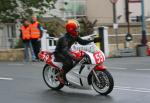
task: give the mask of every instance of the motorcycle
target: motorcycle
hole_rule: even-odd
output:
[[[72,51],[71,53],[77,58],[81,58],[81,59],[78,63],[74,63],[74,67],[66,74],[66,78],[69,84],[69,85],[62,82],[63,80],[63,71],[62,66],[64,65],[60,62],[55,61],[55,58],[53,54],[47,51],[41,51],[39,54],[39,58],[43,60],[46,63],[43,69],[43,77],[46,84],[49,88],[56,90],[58,90],[64,87],[64,85],[65,85],[71,88],[86,89],[86,90],[93,89],[97,92],[102,95],[106,95],[110,93],[113,89],[114,85],[114,81],[112,76],[110,73],[103,64],[105,60],[105,57],[103,52],[99,49],[98,49],[94,43],[91,43],[89,49],[80,48],[80,49]]]

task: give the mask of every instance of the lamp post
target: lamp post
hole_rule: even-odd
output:
[[[144,4],[144,0],[141,0],[141,7],[142,21],[142,36],[141,43],[142,45],[146,45],[147,43],[146,29],[145,22],[145,16],[144,7],[145,9]]]
[[[113,8],[113,24],[114,22],[113,27],[115,31],[116,39],[115,37],[116,41],[116,45],[117,51],[119,50],[118,41],[118,26],[116,12],[116,4],[118,0],[110,0],[111,4],[112,2]]]
[[[142,31],[142,35],[141,44],[137,46],[137,55],[139,56],[143,56],[141,57],[146,56],[147,56],[147,40],[146,31],[145,20],[145,16],[144,7],[145,9],[144,4],[144,0],[137,0],[141,2],[141,13],[142,17],[141,15],[142,19],[141,17]]]

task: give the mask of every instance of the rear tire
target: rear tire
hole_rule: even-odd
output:
[[[43,69],[43,77],[44,81],[48,87],[54,90],[59,90],[64,87],[64,84],[63,84],[58,80],[57,79],[56,75],[57,76],[58,73],[59,75],[59,71],[60,72],[58,68],[53,67],[47,64],[46,64]]]
[[[95,71],[98,78],[100,82],[99,84],[95,77],[93,73],[91,80],[92,79],[91,83],[92,81],[92,85],[94,89],[94,90],[102,95],[108,95],[113,89],[114,85],[114,81],[112,75],[106,70],[103,70],[99,71]]]

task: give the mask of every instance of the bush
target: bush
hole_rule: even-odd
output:
[[[55,37],[59,37],[60,35],[65,33],[65,21],[64,21],[59,18],[49,18],[49,19],[45,21],[41,21],[41,23],[45,30],[46,29],[47,30],[49,35]]]

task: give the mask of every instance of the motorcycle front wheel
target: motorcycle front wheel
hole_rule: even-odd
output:
[[[93,89],[97,92],[102,95],[106,95],[110,93],[113,89],[114,85],[114,81],[112,75],[106,70],[103,70],[99,71],[95,71],[95,73],[98,78],[94,77],[96,76],[93,74],[91,80],[92,78],[92,83]],[[100,80],[98,81],[97,79],[98,79]]]
[[[64,84],[63,84],[59,81],[57,76],[59,75],[59,71],[58,68],[56,68],[46,64],[43,69],[43,77],[44,81],[49,88],[56,90],[58,90],[64,87]]]

